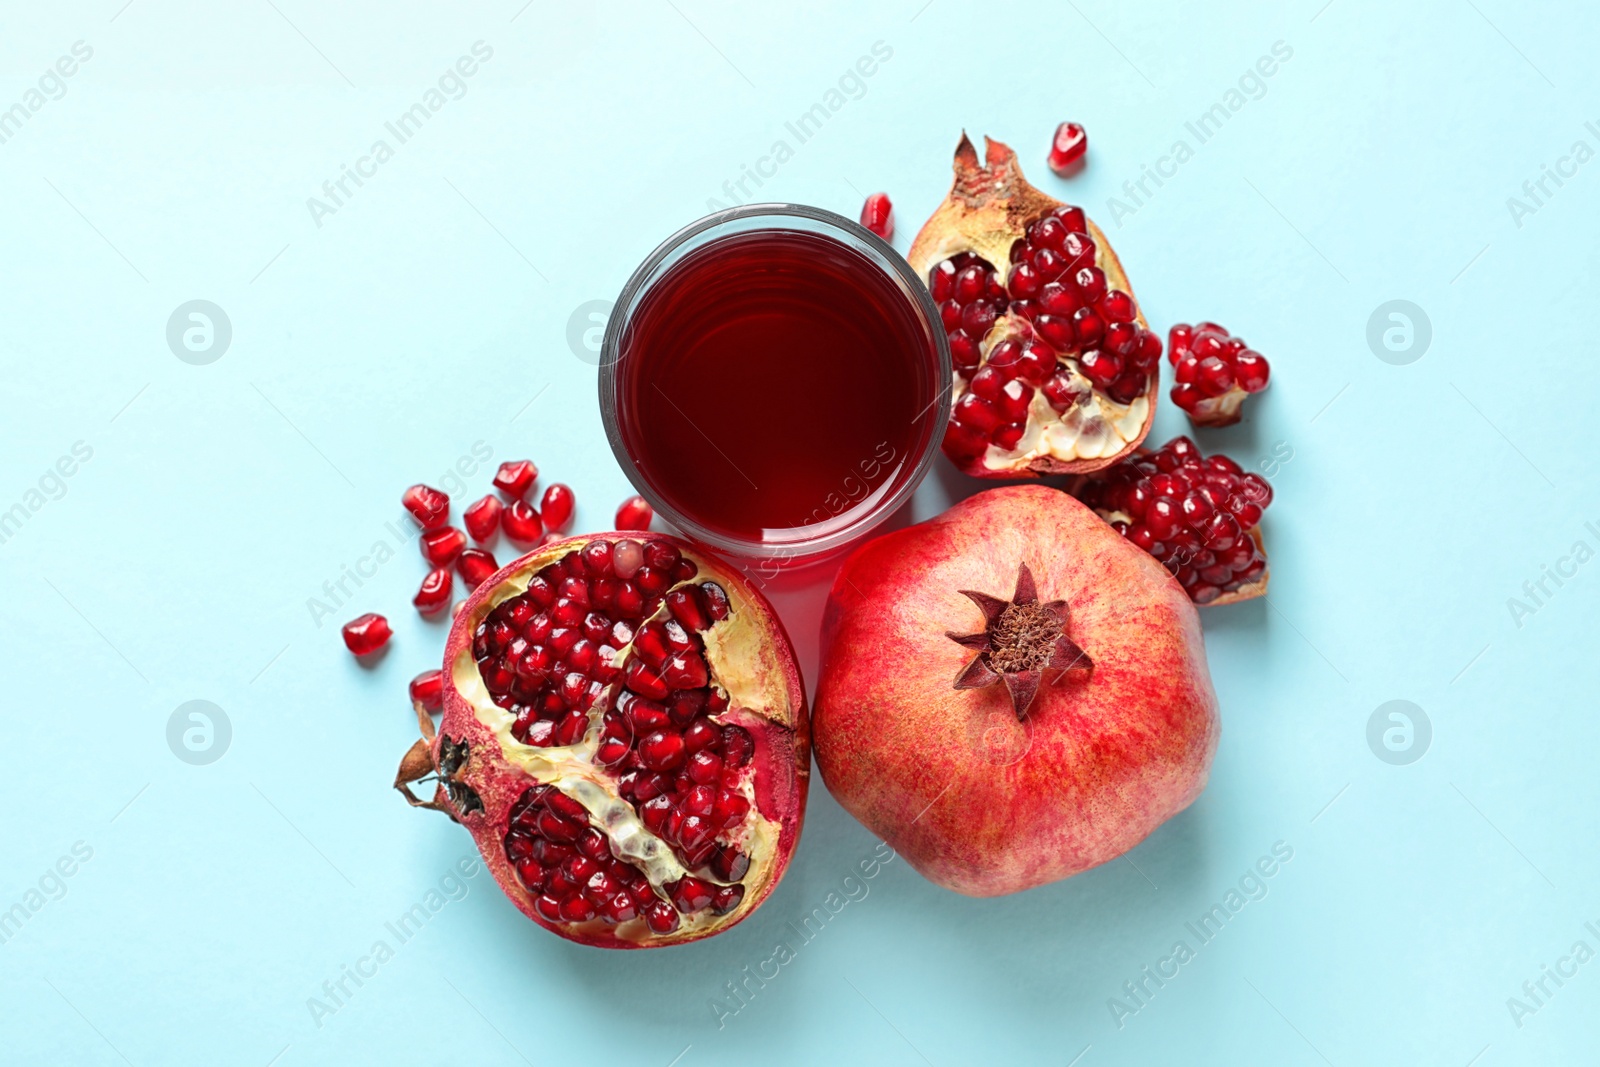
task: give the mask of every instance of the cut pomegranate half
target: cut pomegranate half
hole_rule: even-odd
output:
[[[1131,453],[1148,434],[1154,413],[1162,344],[1140,314],[1121,264],[1103,232],[1080,209],[1054,200],[1026,182],[1010,147],[986,138],[987,157],[981,165],[971,141],[964,134],[955,155],[952,191],[915,238],[907,259],[927,279],[947,332],[954,366],[954,406],[944,442],[945,453],[966,473],[982,477],[1021,478],[1098,470]]]
[[[1246,472],[1231,458],[1217,453],[1203,459],[1196,443],[1181,435],[1154,451],[1144,451],[1074,485],[1073,494],[1107,520],[1119,533],[1164,564],[1197,605],[1232,603],[1264,595],[1268,585],[1268,565],[1259,523],[1274,494],[1268,482],[1255,472]]]
[[[530,553],[483,581],[453,624],[444,659],[444,714],[436,736],[420,700],[417,714],[424,737],[406,756],[395,784],[413,804],[443,810],[469,829],[502,890],[530,919],[568,939],[602,947],[649,948],[706,937],[741,921],[769,894],[785,870],[800,832],[809,770],[809,723],[801,680],[787,635],[770,606],[736,569],[683,542],[660,534],[618,532],[564,539]],[[431,800],[417,798],[409,787],[427,777],[439,781]]]
[[[1188,414],[1194,424],[1202,426],[1225,426],[1239,422],[1242,403],[1247,395],[1263,391],[1268,386],[1270,371],[1268,361],[1259,353],[1248,348],[1243,339],[1232,335],[1223,327],[1211,322],[1202,322],[1196,325],[1176,324],[1169,332],[1169,360],[1174,366],[1175,382],[1171,394],[1173,401]]]

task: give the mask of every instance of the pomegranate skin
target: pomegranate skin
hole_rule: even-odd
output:
[[[722,932],[746,918],[767,898],[785,873],[802,830],[810,766],[810,735],[805,690],[787,633],[764,597],[735,568],[682,541],[664,534],[629,531],[581,535],[552,541],[505,565],[480,584],[459,610],[446,643],[443,665],[443,713],[435,734],[424,724],[425,756],[430,776],[447,762],[446,742],[465,745],[468,756],[447,777],[471,791],[456,793],[440,782],[427,805],[443,811],[470,831],[487,867],[509,900],[533,922],[569,940],[596,947],[630,949],[686,943]],[[534,748],[512,742],[487,698],[472,651],[474,628],[496,602],[525,588],[529,577],[546,564],[598,540],[613,542],[623,538],[671,544],[726,590],[739,626],[722,632],[718,651],[706,653],[723,670],[717,682],[734,690],[734,704],[722,717],[748,731],[752,744],[754,807],[771,826],[770,845],[755,859],[743,881],[746,895],[728,914],[685,923],[682,928],[665,934],[647,934],[640,923],[629,924],[630,937],[599,922],[553,923],[537,912],[534,895],[523,887],[502,843],[508,829],[510,809],[531,785],[551,779],[550,767],[568,750]],[[404,762],[395,786],[419,780]],[[424,759],[424,754],[408,754],[407,761]],[[596,770],[586,776],[598,781],[602,775]]]
[[[1016,486],[981,492],[928,522],[878,537],[847,559],[830,593],[822,628],[822,665],[811,725],[822,780],[840,804],[933,882],[969,896],[1001,896],[1068,877],[1125,853],[1194,800],[1204,788],[1221,731],[1196,608],[1167,571],[1076,500],[1048,486]],[[1094,662],[1087,677],[1077,671],[1041,688],[1021,722],[1003,685],[956,691],[952,683],[974,655],[945,635],[980,630],[984,619],[961,589],[1010,598],[1022,563],[1031,568],[1041,600],[1063,599],[1070,609],[1068,633]]]

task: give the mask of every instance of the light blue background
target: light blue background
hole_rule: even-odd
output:
[[[1599,17],[1588,5],[1477,0],[1122,4],[826,3],[788,12],[702,0],[603,5],[309,3],[302,1],[9,3],[0,30],[0,108],[80,39],[95,55],[0,151],[0,511],[18,502],[77,440],[94,455],[0,550],[7,786],[0,909],[20,900],[80,840],[94,855],[0,950],[0,1058],[10,1063],[625,1062],[635,1064],[1205,1063],[1498,1065],[1594,1062],[1600,962],[1589,962],[1518,1028],[1505,1002],[1599,922],[1594,635],[1600,565],[1585,566],[1518,627],[1506,603],[1597,524],[1594,323],[1600,162],[1590,162],[1519,226],[1506,203],[1600,120]],[[1004,900],[961,899],[893,862],[721,1030],[708,1004],[846,877],[875,843],[817,784],[795,867],[761,913],[714,941],[668,952],[608,954],[563,943],[519,917],[481,873],[319,1028],[306,1005],[471,849],[458,827],[404,806],[387,786],[414,733],[404,683],[437,659],[442,633],[407,604],[425,568],[408,546],[320,627],[306,602],[385,537],[405,484],[438,478],[478,440],[577,488],[579,528],[603,527],[627,487],[603,443],[590,365],[567,342],[573,309],[611,295],[660,237],[697,216],[880,39],[894,54],[759,193],[851,212],[877,188],[895,198],[901,250],[943,193],[960,129],[1008,140],[1046,191],[1083,203],[1111,234],[1154,326],[1215,317],[1273,359],[1274,384],[1241,426],[1201,438],[1251,464],[1287,446],[1267,525],[1272,598],[1204,614],[1225,727],[1209,789],[1124,861]],[[315,225],[305,203],[480,38],[494,58],[338,211]],[[1294,52],[1250,102],[1119,227],[1106,204],[1280,39]],[[1294,858],[1123,1027],[1107,1006],[1280,840]],[[232,347],[208,367],[181,363],[164,340],[168,315],[190,299],[214,300],[232,320]],[[1380,362],[1365,342],[1369,315],[1391,298],[1415,301],[1432,321],[1432,347],[1410,366]],[[1425,708],[1434,738],[1420,762],[1391,767],[1367,747],[1368,716],[1394,698]],[[221,705],[234,734],[219,762],[191,767],[167,747],[168,717],[193,698]],[[398,634],[381,663],[362,670],[340,646],[336,624],[365,609],[388,613]],[[812,681],[824,574],[778,591]],[[1090,130],[1090,168],[1064,183],[1042,165],[1050,130],[1067,117]],[[942,465],[915,499],[920,519],[974,488]],[[1164,407],[1154,441],[1186,425]]]

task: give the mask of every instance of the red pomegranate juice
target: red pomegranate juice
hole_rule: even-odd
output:
[[[851,525],[899,487],[929,444],[939,388],[936,352],[911,300],[877,264],[838,240],[802,231],[756,231],[722,238],[691,252],[669,268],[644,295],[622,341],[618,370],[620,421],[626,449],[653,488],[687,517],[726,536],[776,545]]]

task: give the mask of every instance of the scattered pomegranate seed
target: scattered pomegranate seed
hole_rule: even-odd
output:
[[[860,217],[860,225],[887,241],[892,238],[894,229],[892,204],[887,194],[880,192],[869,195],[866,199]]]
[[[449,496],[443,492],[420,483],[409,487],[402,495],[402,503],[424,529],[441,524],[447,520],[449,511]]]
[[[1179,323],[1169,331],[1168,357],[1174,368],[1175,383],[1170,396],[1196,425],[1223,426],[1238,422],[1244,396],[1264,390],[1268,384],[1271,369],[1265,357],[1247,347],[1242,338],[1230,335],[1224,327],[1212,322],[1202,322],[1195,325]]]
[[[480,548],[467,548],[460,553],[455,562],[458,571],[469,588],[474,588],[495,573],[500,568],[494,556],[489,552]]]
[[[456,527],[444,526],[424,531],[419,538],[419,547],[424,557],[436,567],[446,566],[454,560],[467,545],[466,535]]]
[[[430,615],[437,613],[450,604],[453,581],[453,577],[446,564],[432,570],[424,577],[418,592],[413,599],[413,603],[421,614]]]
[[[511,503],[502,516],[502,525],[508,537],[523,544],[533,544],[539,540],[544,530],[539,513],[522,499],[516,499]]]
[[[1164,564],[1197,604],[1204,604],[1257,581],[1266,571],[1267,561],[1248,531],[1257,526],[1274,493],[1266,480],[1219,453],[1203,459],[1196,443],[1180,435],[1153,452],[1142,452],[1092,476],[1075,493],[1129,540]]]
[[[1072,173],[1083,159],[1087,148],[1087,132],[1081,124],[1070,122],[1063,122],[1057,128],[1053,137],[1048,159],[1050,168],[1058,175],[1065,177]]]
[[[617,530],[648,530],[654,517],[653,508],[640,495],[634,495],[623,501],[616,512],[615,525]]]
[[[523,498],[533,487],[537,479],[538,473],[536,466],[529,460],[506,461],[499,466],[493,481],[495,487],[514,499]]]
[[[342,630],[343,639],[349,651],[358,656],[365,656],[375,652],[385,646],[392,634],[389,624],[384,616],[374,613],[366,613],[343,625]]]
[[[413,702],[421,704],[427,711],[436,712],[442,709],[443,682],[442,671],[437,668],[419,674],[410,682],[409,693]]]
[[[497,497],[489,493],[465,509],[463,519],[467,531],[476,542],[486,542],[493,536],[498,526],[503,506]]]
[[[574,492],[563,483],[554,483],[547,488],[543,496],[540,509],[545,527],[551,531],[563,530],[573,515],[575,500]]]

